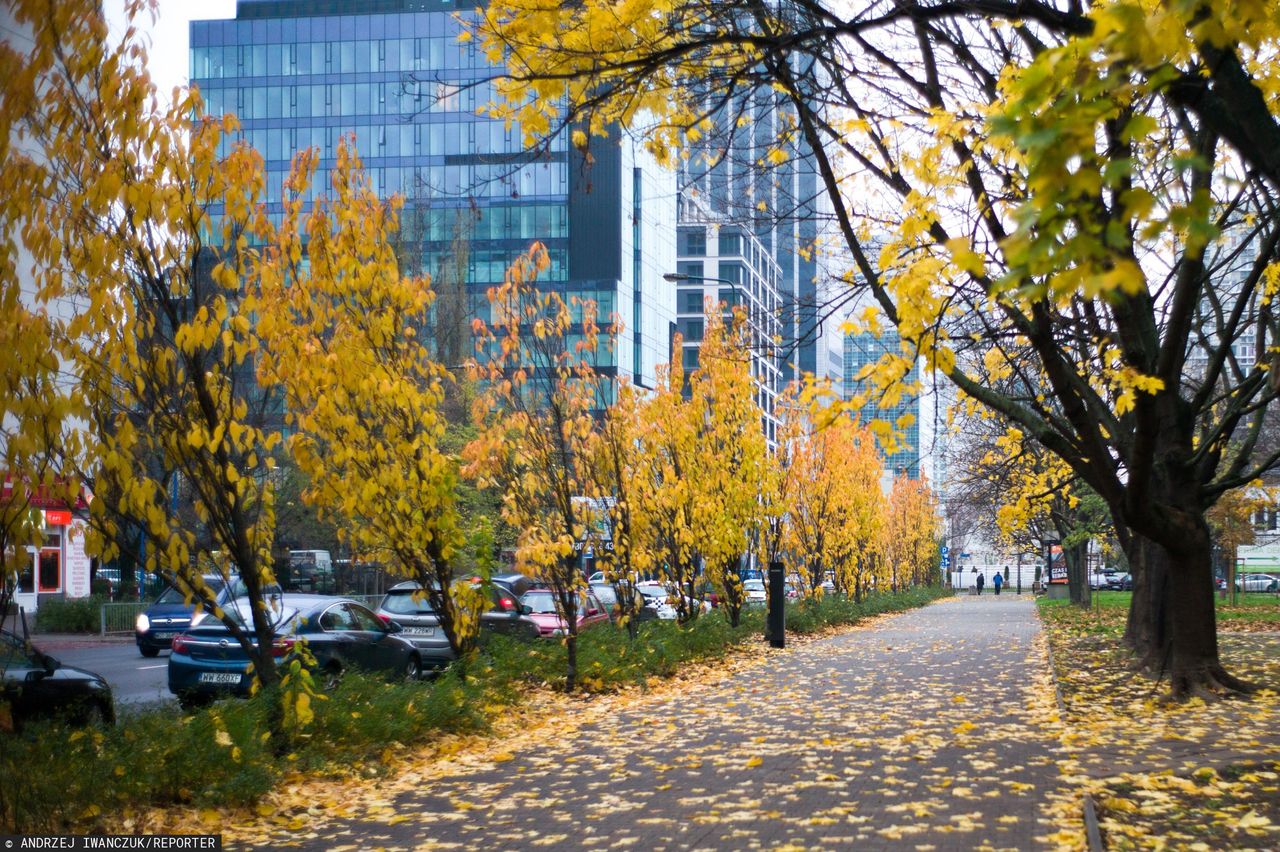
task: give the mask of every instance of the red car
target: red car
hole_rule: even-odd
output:
[[[528,608],[527,617],[537,624],[540,636],[547,637],[563,636],[567,625],[557,612],[553,592],[549,589],[539,588],[527,591],[521,599],[521,603]],[[579,598],[577,610],[577,626],[578,632],[598,624],[610,622],[608,611],[592,592],[584,590],[579,592]]]

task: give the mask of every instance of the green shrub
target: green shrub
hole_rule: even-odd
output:
[[[97,632],[101,629],[101,606],[109,601],[108,597],[95,595],[86,598],[72,599],[51,598],[41,602],[37,614],[37,624],[39,632],[64,632],[68,633]]]

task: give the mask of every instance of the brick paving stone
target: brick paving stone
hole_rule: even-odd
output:
[[[1057,741],[1043,714],[1048,690],[1034,602],[1029,596],[956,597],[799,647],[771,652],[766,663],[682,694],[643,697],[607,723],[586,724],[562,742],[511,741],[512,760],[457,767],[397,797],[375,818],[331,823],[316,837],[298,842],[305,849],[357,848],[574,849],[766,849],[789,845],[813,849],[1030,849],[1045,846],[1044,804],[1058,784]]]

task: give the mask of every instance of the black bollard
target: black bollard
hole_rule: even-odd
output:
[[[785,644],[785,575],[784,562],[771,562],[768,567],[768,583],[769,595],[766,634],[773,648],[783,648]]]

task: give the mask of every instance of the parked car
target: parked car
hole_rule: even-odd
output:
[[[636,589],[646,598],[646,605],[654,611],[657,618],[663,620],[675,620],[678,615],[676,608],[670,602],[671,595],[665,585],[655,582],[647,581],[636,584]]]
[[[1108,580],[1106,588],[1113,591],[1132,591],[1133,587],[1132,578],[1131,574],[1127,573],[1115,574]]]
[[[674,620],[679,616],[675,603],[677,596],[669,590],[665,584],[654,581],[644,581],[636,584],[636,588],[644,595],[649,606],[653,608],[658,618],[664,620]],[[709,602],[703,601],[700,608],[705,612],[709,611],[713,608]]]
[[[287,663],[300,640],[315,659],[315,669],[326,688],[333,688],[344,672],[354,668],[410,679],[417,679],[423,671],[423,654],[403,636],[398,622],[385,623],[370,610],[356,601],[338,597],[284,593],[273,610],[273,655]],[[244,649],[222,622],[209,618],[175,637],[168,664],[168,688],[186,708],[226,695],[248,696],[254,678],[248,673],[249,661]],[[251,616],[249,599],[240,597],[226,608],[239,622],[247,624]]]
[[[1246,592],[1272,592],[1280,590],[1280,578],[1268,574],[1251,573],[1239,575],[1236,580],[1236,589]]]
[[[198,624],[209,614],[204,611],[195,613],[195,602],[187,603],[183,592],[169,586],[158,597],[135,621],[135,641],[143,657],[156,657],[161,650],[169,648],[174,637],[185,630]],[[205,574],[202,579],[216,595],[217,605],[225,607],[228,602],[247,595],[247,588],[238,575],[233,575],[227,580],[217,574]],[[268,597],[279,597],[281,593],[280,587],[273,584],[266,589]]]
[[[521,598],[521,603],[528,608],[528,615],[538,626],[540,635],[544,637],[560,636],[565,634],[567,625],[558,613],[552,591],[545,588],[533,588]],[[577,630],[580,631],[609,621],[609,615],[605,607],[592,592],[584,590],[579,592],[577,611]]]
[[[441,627],[437,613],[417,582],[410,581],[401,583],[391,588],[379,604],[375,614],[385,623],[398,622],[403,629],[402,636],[416,646],[421,654],[425,666],[439,668],[453,661],[455,655]],[[533,638],[539,635],[538,627],[523,611],[518,601],[502,586],[490,584],[490,608],[481,614],[480,625],[482,630],[525,638]]]
[[[608,611],[612,621],[618,621],[621,616],[621,608],[619,604],[619,591],[620,587],[606,582],[592,582],[590,586],[591,590]],[[657,613],[649,604],[647,600],[633,584],[628,592],[633,596],[631,611],[635,613],[633,617],[637,622],[657,619]]]
[[[506,591],[513,602],[517,601],[527,592],[537,584],[533,579],[525,575],[517,573],[495,574],[490,577],[490,583]]]
[[[746,596],[745,604],[749,605],[765,605],[767,602],[767,593],[765,582],[761,579],[748,579],[743,582],[744,592]]]
[[[0,700],[9,707],[7,722],[15,730],[20,729],[25,722],[37,719],[62,717],[76,724],[112,724],[115,717],[112,691],[103,677],[90,671],[65,665],[17,635],[6,630],[0,630]],[[4,718],[0,718],[0,731],[6,727]]]
[[[1103,590],[1112,588],[1113,583],[1118,582],[1121,573],[1111,569],[1106,569],[1093,572],[1090,575],[1090,588],[1096,590]]]

